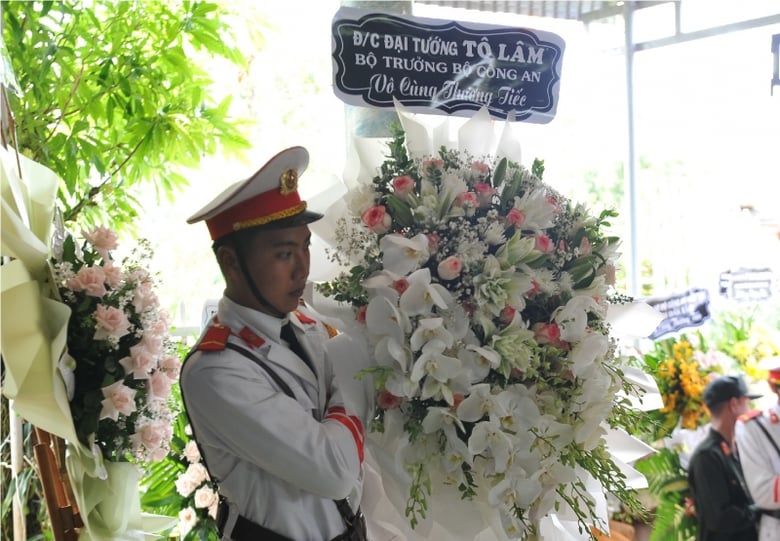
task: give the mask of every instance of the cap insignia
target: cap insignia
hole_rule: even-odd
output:
[[[295,169],[286,169],[282,174],[280,178],[280,191],[282,195],[288,195],[296,191],[297,191],[298,175],[298,171]]]

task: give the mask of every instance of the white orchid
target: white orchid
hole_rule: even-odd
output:
[[[513,448],[513,443],[511,437],[502,428],[499,422],[490,420],[476,423],[468,441],[468,451],[474,455],[483,455],[492,457],[495,472],[502,473],[506,471],[509,462],[509,458]]]
[[[596,303],[592,297],[579,295],[572,298],[567,302],[565,306],[560,307],[553,312],[553,320],[559,325],[561,332],[560,339],[570,342],[576,342],[584,338],[585,333],[588,326],[588,313],[594,313],[604,318],[604,309]]]
[[[434,306],[442,310],[446,309],[454,304],[451,293],[444,287],[436,283],[431,283],[431,275],[429,269],[425,268],[416,271],[407,277],[409,286],[401,296],[400,301],[400,308],[403,313],[409,316],[424,315],[430,314]]]
[[[446,354],[446,345],[440,340],[434,339],[425,344],[420,355],[413,365],[410,377],[413,382],[423,382],[422,398],[443,398],[451,406],[454,402],[454,397],[452,391],[447,385],[448,380],[455,377],[461,369],[461,361],[455,357],[450,356]]]
[[[429,258],[428,243],[428,238],[423,234],[419,234],[411,238],[409,238],[396,234],[389,234],[382,237],[379,243],[380,249],[383,254],[383,261],[384,269],[397,275],[404,276],[417,269]]]
[[[455,338],[444,326],[444,320],[439,317],[434,317],[430,318],[422,318],[417,323],[417,329],[413,332],[409,342],[413,351],[418,351],[427,343],[434,339],[442,341],[447,348],[451,348],[455,342]]]

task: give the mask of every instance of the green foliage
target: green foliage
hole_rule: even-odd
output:
[[[649,541],[692,541],[696,539],[697,523],[696,518],[686,512],[685,500],[691,497],[686,471],[682,467],[677,453],[668,449],[661,449],[657,454],[636,463],[635,468],[647,477],[649,491],[658,497],[658,505],[655,515],[654,527]]]
[[[240,67],[245,61],[220,16],[225,15],[216,3],[195,1],[171,2],[116,2],[112,0],[98,0],[86,6],[72,1],[3,2],[3,36],[19,88],[9,96],[17,128],[17,150],[54,171],[63,180],[57,196],[65,221],[76,221],[83,226],[106,224],[116,230],[131,229],[152,187],[157,197],[170,196],[187,185],[180,168],[197,166],[203,156],[221,151],[233,154],[250,146],[228,114],[230,97],[217,103],[209,92],[213,77],[198,66],[198,58],[223,58]]]

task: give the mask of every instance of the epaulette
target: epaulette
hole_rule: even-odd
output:
[[[339,332],[336,328],[329,324],[325,323],[323,323],[328,333],[329,337],[329,338],[333,338],[339,334]]]
[[[208,328],[195,349],[202,351],[221,351],[225,349],[228,338],[231,332],[229,327],[218,323],[216,323]]]
[[[739,419],[740,421],[745,422],[754,419],[758,417],[762,414],[762,410],[754,410],[752,411],[747,413],[740,416]]]
[[[316,320],[305,315],[300,311],[296,309],[295,314],[299,321],[304,324],[314,324],[318,322]]]
[[[248,327],[244,327],[239,333],[239,337],[243,339],[245,343],[254,348],[260,347],[265,344],[265,340],[259,336],[253,331]]]

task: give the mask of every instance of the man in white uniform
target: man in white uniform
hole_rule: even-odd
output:
[[[757,410],[742,416],[736,427],[736,443],[747,486],[754,502],[762,511],[759,530],[759,541],[780,541],[780,357],[774,357],[765,361],[762,365],[769,370],[768,382],[770,389],[778,396],[778,402],[765,411]]]
[[[236,541],[297,541],[366,540],[365,523],[360,510],[365,412],[349,411],[337,386],[326,345],[335,332],[300,302],[309,272],[310,223],[322,217],[306,209],[297,192],[297,180],[308,164],[308,151],[295,146],[276,155],[251,177],[230,187],[188,220],[189,224],[204,220],[214,243],[213,248],[226,284],[217,312],[186,361],[181,376],[182,395],[195,437],[212,478],[217,482],[223,502],[219,518],[221,538]]]

